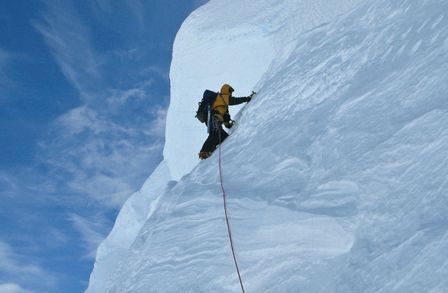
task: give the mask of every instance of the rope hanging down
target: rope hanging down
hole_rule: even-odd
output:
[[[219,155],[218,159],[220,182],[222,191],[224,208],[225,215],[228,233],[230,243],[233,257],[236,269],[241,287],[243,293],[245,293],[245,292],[241,276],[239,269],[238,264],[235,253],[232,236],[230,226],[227,210],[226,193],[224,188],[222,176],[221,157],[221,129],[219,129],[219,137],[220,143],[218,149],[219,147]]]

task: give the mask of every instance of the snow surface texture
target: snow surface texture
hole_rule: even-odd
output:
[[[205,137],[198,135],[191,109],[202,89],[228,82],[242,95],[256,87],[260,94],[236,116],[238,123],[222,147],[223,172],[236,251],[246,292],[448,292],[448,134],[448,4],[444,1],[385,0],[365,1],[358,5],[353,1],[267,1],[212,1],[191,15],[184,24],[176,39],[172,70],[172,100],[168,116],[165,161],[140,192],[132,196],[123,209],[111,234],[100,247],[88,292],[240,292],[227,235],[219,183],[217,153],[194,168],[196,152]],[[220,22],[217,11],[229,17],[227,23]],[[213,53],[212,49],[226,44],[229,49]],[[217,73],[203,64],[225,68]],[[251,39],[256,45],[267,44],[263,48],[251,47]],[[351,8],[351,12],[334,19],[340,13]],[[252,38],[245,44],[247,34]]]

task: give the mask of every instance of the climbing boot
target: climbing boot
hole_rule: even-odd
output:
[[[206,159],[211,156],[212,152],[201,152],[197,155],[200,157],[198,158],[202,160]]]

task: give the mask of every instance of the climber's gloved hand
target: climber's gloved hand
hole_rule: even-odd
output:
[[[229,121],[224,123],[224,126],[229,129],[234,125],[234,121],[232,120]]]

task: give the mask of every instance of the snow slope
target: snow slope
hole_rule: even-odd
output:
[[[222,147],[224,184],[229,197],[229,210],[237,254],[246,292],[448,292],[448,220],[448,126],[448,4],[441,0],[423,1],[339,1],[234,1],[211,1],[189,17],[177,36],[171,72],[172,98],[168,115],[165,160],[139,193],[132,196],[121,212],[113,231],[100,247],[87,292],[236,292],[240,290],[229,246],[222,206],[216,153],[209,159],[198,164],[194,157],[204,138],[203,128],[194,121],[192,107],[203,88],[218,87],[224,80],[234,86],[240,96],[255,88],[260,94],[237,115],[238,124]],[[217,15],[228,16],[227,22],[219,21]],[[215,74],[216,66],[224,69]]]

